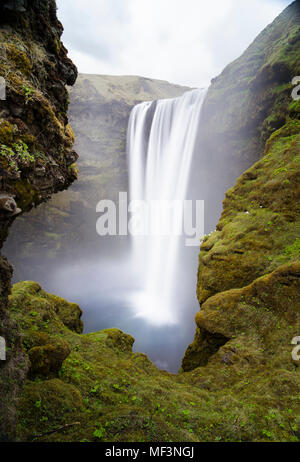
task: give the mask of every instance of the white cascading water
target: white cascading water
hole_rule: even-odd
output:
[[[187,92],[178,98],[146,102],[139,104],[133,108],[129,122],[127,140],[127,146],[129,166],[129,188],[131,200],[142,200],[148,203],[155,201],[182,201],[186,199],[191,166],[200,120],[202,106],[206,95],[206,90],[198,89]],[[139,284],[140,290],[134,294],[132,302],[137,316],[141,316],[151,323],[160,325],[176,323],[176,287],[179,283],[176,279],[176,267],[181,240],[175,231],[171,236],[164,236],[164,230],[158,227],[164,226],[158,211],[151,215],[151,220],[156,221],[156,234],[145,237],[137,236],[132,237],[133,264],[139,277]],[[182,228],[183,216],[183,210],[174,209],[172,221],[178,228],[178,234]]]

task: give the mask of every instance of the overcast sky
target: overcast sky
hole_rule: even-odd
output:
[[[199,87],[207,86],[212,78],[218,75],[227,64],[239,56],[254,39],[262,29],[267,26],[292,0],[57,0],[58,16],[65,28],[63,39],[71,57],[81,73],[136,75],[166,80],[175,83]]]

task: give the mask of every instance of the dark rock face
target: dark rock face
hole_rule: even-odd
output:
[[[15,400],[19,392],[20,386],[25,380],[28,367],[28,362],[23,352],[19,330],[17,323],[10,318],[7,308],[7,302],[10,291],[10,283],[12,275],[12,267],[4,257],[0,257],[0,336],[4,338],[7,346],[6,357],[6,361],[0,361],[0,384],[1,388],[0,407],[0,437],[6,440],[9,436],[13,438],[16,428],[16,417]]]
[[[67,91],[64,85],[73,85],[77,76],[77,70],[67,56],[67,51],[59,40],[63,29],[55,14],[55,1],[42,1],[24,2],[21,10],[18,2],[7,2],[2,5],[0,13],[0,39],[1,49],[0,72],[6,82],[6,101],[1,101],[0,122],[0,139],[2,147],[0,154],[0,170],[1,190],[6,193],[14,194],[17,205],[25,211],[45,200],[53,193],[66,188],[76,177],[76,170],[70,167],[78,159],[72,148],[74,139],[68,123],[66,112],[68,101]]]
[[[78,156],[73,150],[74,137],[67,118],[68,96],[65,86],[74,84],[77,76],[77,69],[67,56],[67,52],[60,40],[63,29],[56,16],[56,5],[54,0],[11,0],[0,3],[0,76],[5,79],[6,91],[6,99],[0,101],[0,249],[6,237],[8,229],[16,216],[22,211],[27,211],[49,198],[52,193],[65,189],[77,176],[76,169],[73,165]],[[0,257],[0,335],[6,340],[7,350],[7,360],[0,363],[0,435],[13,437],[16,425],[15,400],[27,370],[27,360],[23,353],[17,324],[10,320],[7,306],[12,270],[5,257]]]

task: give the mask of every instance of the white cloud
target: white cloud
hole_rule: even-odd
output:
[[[80,72],[104,74],[141,75],[193,86],[207,86],[212,78],[219,74],[228,63],[238,57],[264,27],[272,21],[290,1],[281,0],[213,0],[207,1],[193,0],[58,0],[58,14],[65,27],[63,39],[69,51],[70,56],[78,66]]]

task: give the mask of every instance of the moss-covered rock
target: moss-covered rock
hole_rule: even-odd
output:
[[[237,101],[234,96],[241,90],[246,99],[239,109],[239,129],[253,114],[253,131],[240,132],[240,142],[245,142],[245,149],[255,153],[261,158],[240,176],[235,185],[227,192],[223,205],[223,212],[215,231],[205,238],[200,250],[197,291],[201,309],[196,316],[197,328],[194,341],[187,350],[182,365],[184,371],[190,371],[189,379],[214,393],[229,390],[240,401],[248,395],[247,401],[253,409],[253,418],[249,414],[240,429],[241,433],[254,427],[269,440],[276,439],[274,431],[275,422],[284,427],[283,406],[289,409],[295,420],[288,423],[294,438],[299,438],[298,412],[299,376],[298,361],[292,358],[292,341],[300,332],[299,265],[299,191],[300,121],[296,103],[292,102],[290,81],[293,73],[298,74],[299,54],[299,2],[294,2],[262,33],[241,58],[227,68],[212,87],[210,98],[218,99],[217,88],[222,85],[228,108],[221,114],[225,115],[223,128],[230,139],[225,144],[225,151],[232,141],[231,135],[236,128],[235,121],[228,119],[228,113],[236,108]],[[227,77],[240,70],[245,78],[240,87],[227,91],[226,87]],[[264,112],[255,111],[258,97]],[[253,66],[247,71],[244,65],[251,62],[251,54],[254,60]],[[266,427],[262,426],[262,414],[267,406],[269,410],[264,416]],[[260,49],[261,58],[256,62],[254,51]],[[257,143],[248,143],[250,135],[255,137]],[[223,338],[223,345],[217,344],[219,338]],[[250,94],[255,98],[249,101]],[[279,411],[278,398],[281,403]]]
[[[46,437],[44,435],[49,429],[49,419],[54,429],[59,428],[67,422],[74,425],[79,423],[75,420],[83,407],[82,398],[79,391],[73,385],[64,383],[58,379],[52,379],[45,382],[29,382],[25,385],[19,406],[19,411],[22,416],[26,414],[26,418],[20,418],[20,426],[27,429],[26,436],[26,440],[32,441],[33,440],[39,441]],[[34,430],[34,434],[29,432]]]
[[[70,353],[70,348],[68,344],[63,339],[48,345],[38,346],[32,348],[28,351],[28,355],[30,362],[29,374],[32,378],[41,376],[45,377],[49,377],[52,375],[57,376],[62,366],[63,361],[67,358]]]
[[[82,333],[83,329],[83,323],[81,319],[82,311],[78,305],[74,303],[68,303],[63,299],[59,297],[53,295],[52,300],[57,311],[56,312],[58,316],[65,326],[71,330],[78,333]]]
[[[300,428],[296,420],[300,409],[300,368],[295,366],[291,355],[292,349],[291,340],[300,329],[299,308],[299,263],[282,267],[242,289],[228,291],[210,298],[203,307],[203,313],[197,317],[199,332],[210,332],[210,336],[203,335],[207,342],[203,352],[199,351],[204,364],[190,372],[176,375],[158,370],[144,354],[132,352],[133,338],[116,329],[108,329],[99,332],[83,335],[69,329],[58,316],[59,308],[53,302],[53,296],[44,292],[34,283],[20,283],[14,286],[10,300],[12,315],[22,328],[24,348],[28,357],[36,351],[38,360],[49,352],[49,344],[67,342],[71,352],[59,365],[58,378],[48,374],[29,375],[19,402],[19,439],[33,441],[242,441],[298,441]],[[48,313],[47,322],[42,318]]]
[[[17,2],[0,2],[0,77],[5,79],[6,87],[6,100],[0,102],[0,249],[7,235],[7,230],[21,210],[27,211],[49,198],[50,194],[65,189],[76,177],[76,171],[72,166],[77,157],[72,147],[73,137],[69,127],[67,117],[68,95],[65,86],[75,83],[77,71],[74,65],[67,57],[67,52],[60,41],[62,27],[56,16],[56,7],[55,0],[40,0],[32,2],[23,2],[25,7],[19,8]],[[19,330],[16,322],[11,321],[7,309],[7,301],[12,273],[10,265],[0,255],[0,334],[6,341],[8,359],[0,364],[0,438],[13,437],[16,430],[17,420],[15,405],[19,389],[24,380],[28,366],[28,361],[22,350]]]
[[[0,143],[2,147],[0,154],[0,163],[1,189],[16,196],[17,205],[22,209],[26,210],[48,198],[49,194],[65,188],[75,179],[74,170],[70,168],[77,156],[72,149],[74,138],[69,128],[66,114],[68,99],[66,84],[71,85],[75,82],[77,74],[76,68],[67,57],[65,49],[60,41],[62,27],[55,15],[55,0],[27,4],[24,12],[1,6],[0,38],[1,53],[0,64],[0,75],[6,79],[6,101],[1,101],[0,122]],[[30,162],[25,162],[25,149],[22,152],[15,147],[22,144],[30,157]],[[32,191],[28,192],[28,183]]]
[[[203,109],[203,123],[201,129],[202,148],[207,154],[208,162],[211,156],[216,163],[218,157],[236,159],[236,166],[232,168],[239,174],[261,157],[265,143],[271,134],[285,123],[288,112],[288,108],[292,102],[291,96],[292,88],[292,78],[300,74],[299,59],[300,23],[300,6],[299,1],[294,1],[266,28],[259,35],[243,54],[243,55],[227,66],[219,76],[212,80]]]
[[[277,267],[285,263],[299,259],[299,248],[297,244],[300,231],[299,210],[299,195],[300,191],[299,176],[300,128],[299,121],[293,120],[274,133],[267,143],[264,157],[241,176],[234,187],[227,192],[222,215],[216,231],[206,238],[202,246],[199,261],[198,298],[201,303],[214,294],[232,288],[242,287],[261,275],[271,272]]]
[[[280,364],[292,365],[291,356],[291,340],[296,336],[300,329],[300,300],[299,296],[300,280],[300,262],[295,262],[281,266],[271,273],[256,279],[251,285],[238,289],[233,289],[219,293],[209,299],[202,305],[202,309],[196,316],[197,330],[194,342],[189,348],[183,361],[183,370],[190,370],[203,365],[203,359],[215,361],[219,359],[226,362],[226,354],[223,358],[224,351],[230,350],[231,354],[227,359],[230,364],[246,361],[255,365],[266,362],[266,355],[275,359],[276,367]],[[225,347],[207,350],[206,337],[214,339],[223,338]],[[242,348],[236,349],[231,348],[234,343],[241,343]],[[251,350],[246,346],[251,338]],[[253,339],[258,347],[253,351],[254,344]]]
[[[18,321],[19,325],[29,333],[26,339],[26,349],[43,346],[48,343],[49,337],[45,336],[44,329],[50,321],[54,321],[57,325],[59,330],[61,323],[66,327],[75,332],[81,333],[83,326],[81,319],[82,312],[77,304],[70,303],[59,297],[54,295],[48,294],[42,290],[40,284],[30,281],[26,281],[13,285],[13,298],[10,305],[12,313],[16,313],[15,316]],[[18,316],[20,304],[23,306],[23,312],[26,312],[27,317]],[[31,332],[35,335],[30,339]]]

